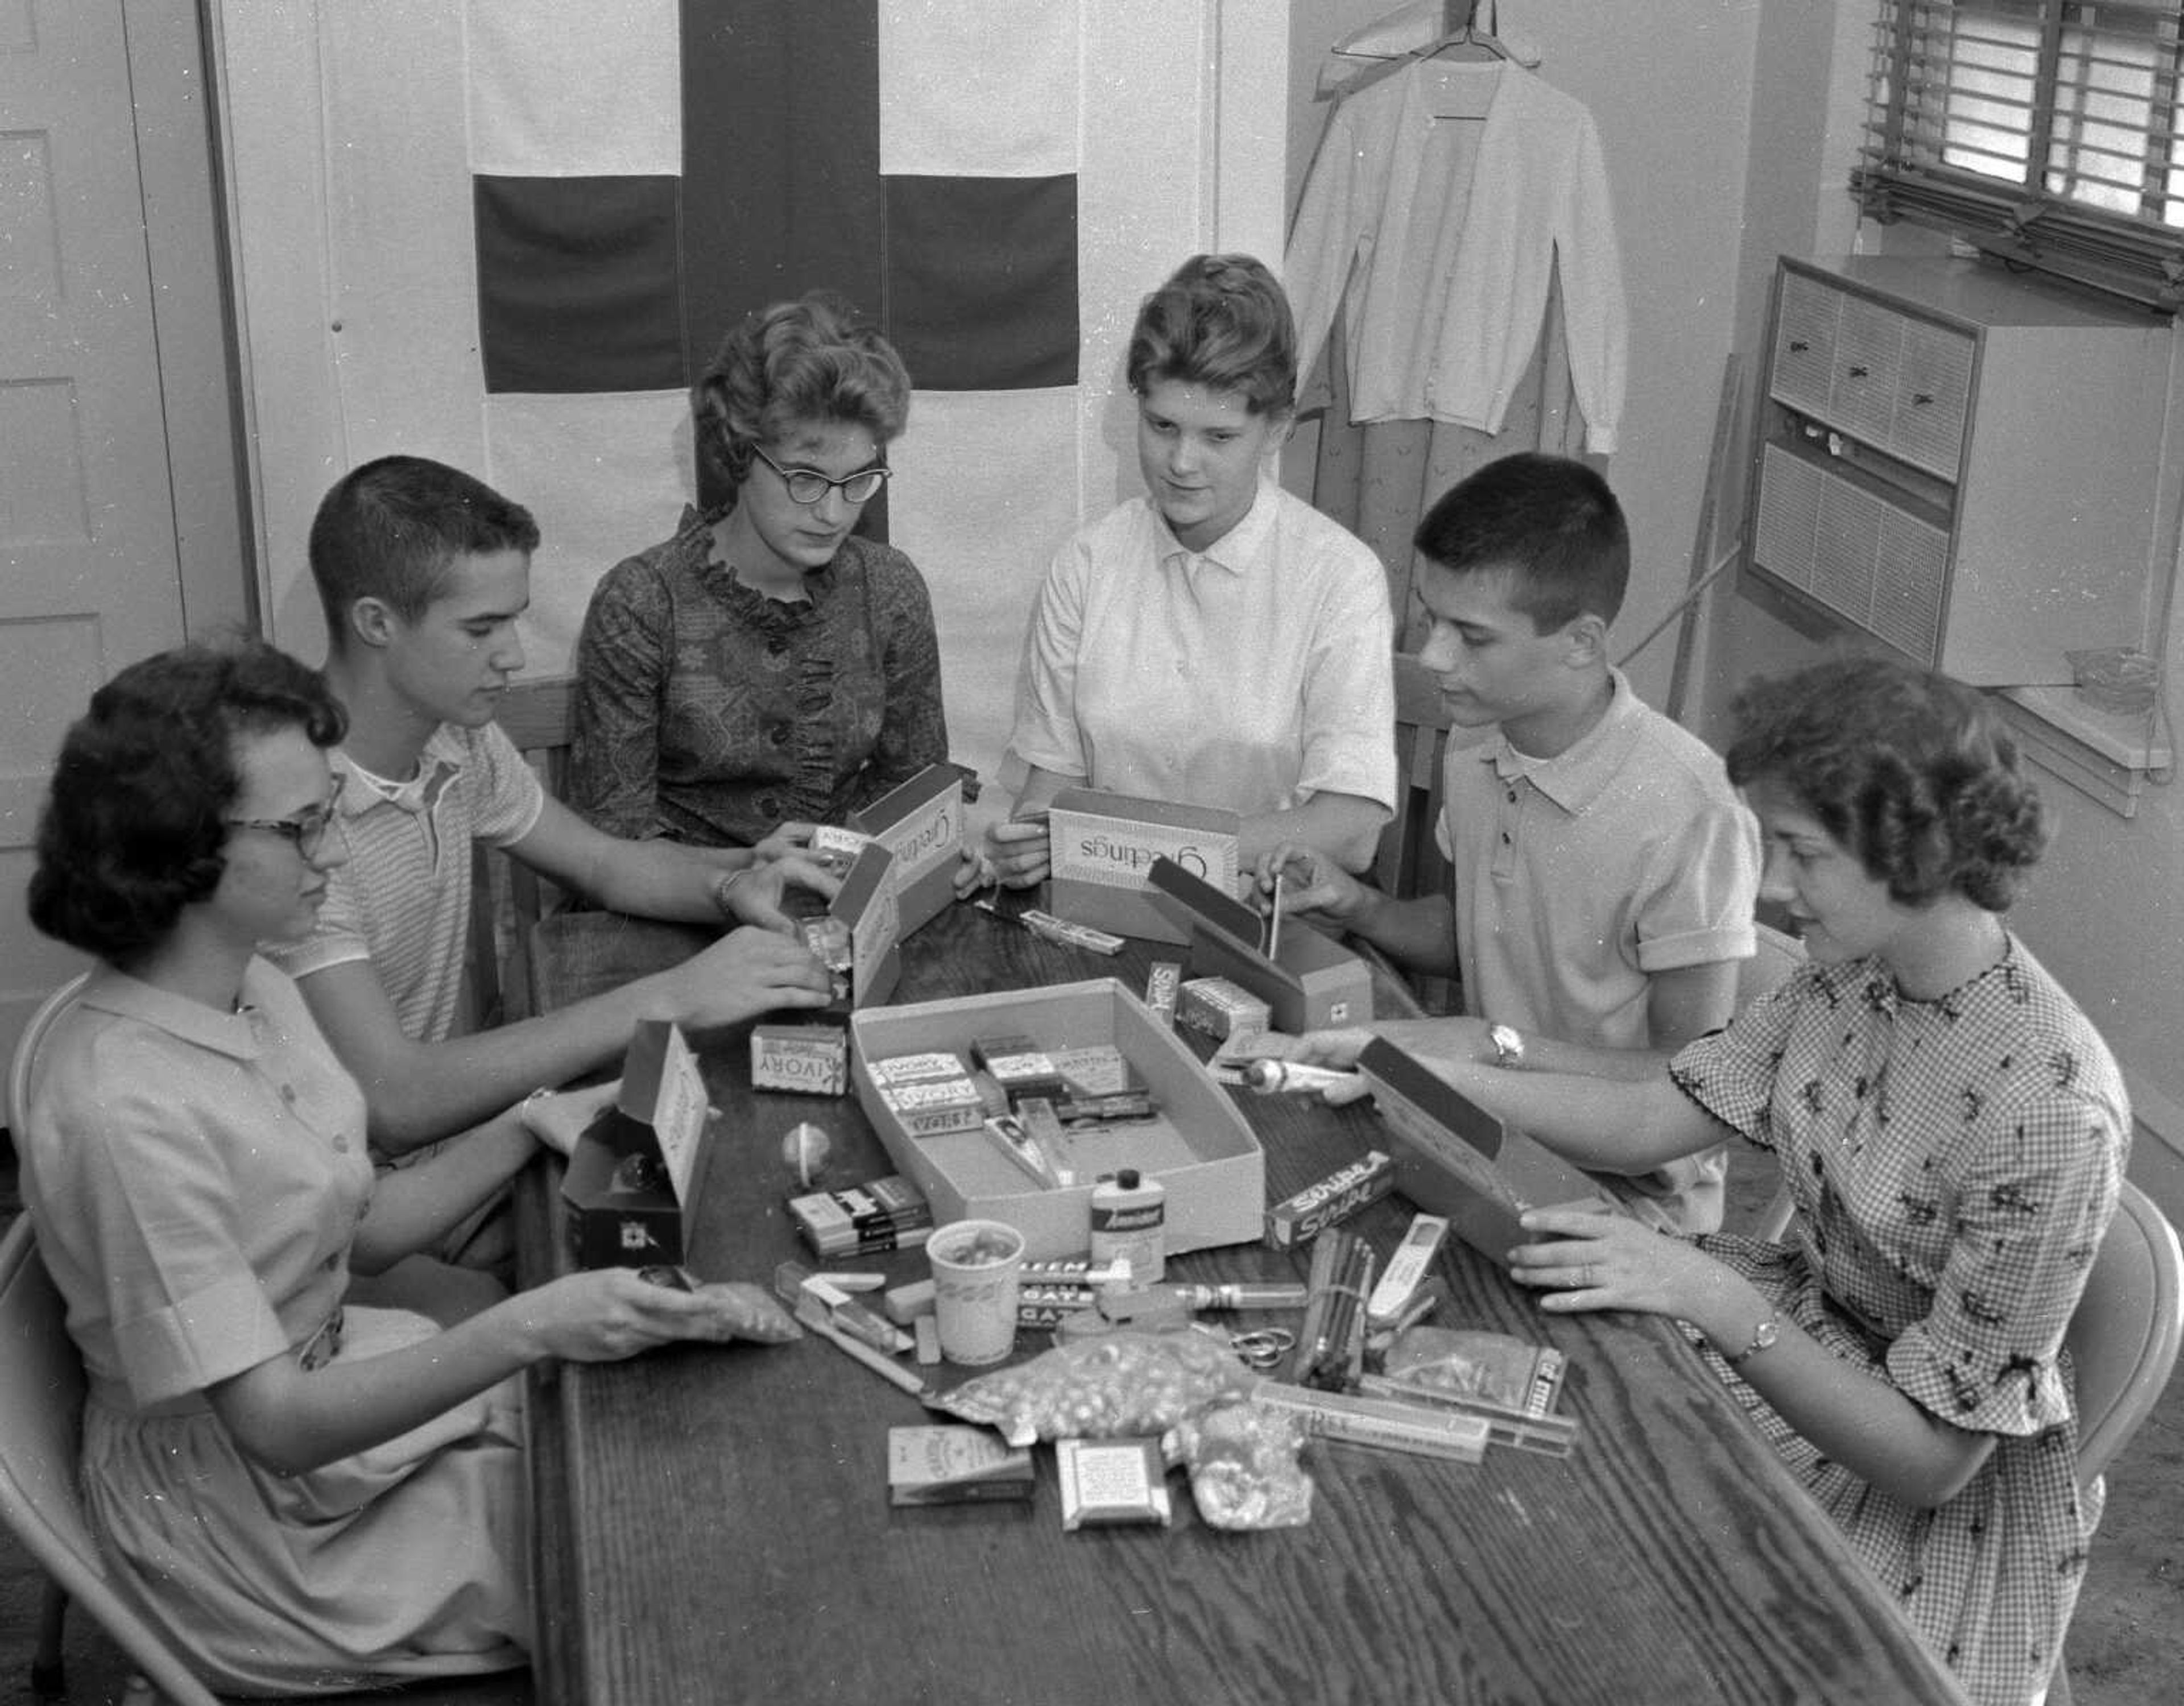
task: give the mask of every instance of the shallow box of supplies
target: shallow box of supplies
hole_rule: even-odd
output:
[[[1156,902],[1190,940],[1191,977],[1224,977],[1268,1003],[1275,1029],[1290,1034],[1362,1024],[1374,1017],[1371,973],[1362,960],[1324,934],[1293,918],[1284,919],[1273,956],[1263,950],[1268,922],[1256,911],[1164,857],[1155,861],[1147,876]]]
[[[570,1210],[570,1236],[574,1260],[582,1268],[682,1263],[688,1259],[690,1230],[712,1147],[708,1096],[695,1057],[678,1029],[666,1021],[647,1020],[637,1024],[625,1057],[621,1088],[615,1102],[597,1114],[577,1139],[564,1175],[561,1194]]]
[[[1166,1186],[1165,1249],[1169,1254],[1257,1240],[1263,1229],[1264,1157],[1259,1142],[1236,1106],[1183,1042],[1117,980],[1097,979],[1047,988],[860,1011],[852,1017],[853,1076],[861,1107],[895,1166],[927,1196],[937,1225],[966,1217],[999,1219],[1021,1230],[1034,1260],[1078,1256],[1089,1250],[1090,1192],[1099,1175],[1132,1167]],[[1028,1039],[1047,1054],[1100,1046],[1118,1048],[1156,1104],[1150,1118],[1065,1125],[1058,1142],[1074,1182],[1042,1189],[982,1128],[913,1137],[883,1094],[872,1062],[951,1050],[969,1062],[974,1041],[997,1035]]]
[[[1396,1189],[1422,1210],[1446,1217],[1467,1243],[1506,1266],[1510,1247],[1530,1240],[1517,1218],[1528,1208],[1582,1202],[1613,1211],[1617,1206],[1600,1185],[1585,1173],[1518,1129],[1492,1116],[1415,1056],[1380,1038],[1362,1051],[1357,1064],[1386,1124],[1396,1162]]]
[[[1050,861],[1049,910],[1067,920],[1140,939],[1183,944],[1189,936],[1157,903],[1148,878],[1155,861],[1164,857],[1233,896],[1239,883],[1238,813],[1075,787],[1056,794],[1048,809]]]

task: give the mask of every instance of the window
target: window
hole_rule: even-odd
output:
[[[1876,21],[1866,145],[1851,187],[1868,214],[1885,221],[1899,218],[1952,231],[1994,256],[2172,311],[2184,304],[2184,131],[2179,131],[2180,75],[2184,75],[2184,0],[1882,0]]]

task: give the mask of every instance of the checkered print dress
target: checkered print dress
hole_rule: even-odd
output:
[[[1897,1597],[1908,1618],[1980,1706],[2020,1706],[2044,1686],[2075,1603],[2102,1497],[2081,1497],[2074,1474],[2076,1418],[2062,1336],[2114,1206],[2129,1145],[2130,1118],[2120,1073],[2098,1034],[2045,970],[2013,939],[1998,964],[1936,1001],[1905,998],[1880,961],[1808,966],[1730,1029],[1683,1050],[1671,1068],[1680,1086],[1719,1118],[1777,1155],[1799,1213],[1789,1247],[1716,1235],[1702,1246],[1750,1280],[1788,1318],[1866,1377],[1886,1380],[1940,1419],[1998,1437],[1995,1450],[1964,1492],[1935,1510],[1909,1508],[1820,1454],[1709,1351],[1708,1357],[1784,1458]]]

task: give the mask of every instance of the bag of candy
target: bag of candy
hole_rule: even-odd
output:
[[[1246,1396],[1262,1378],[1247,1368],[1222,1337],[1186,1331],[1150,1334],[1117,1332],[1069,1341],[1026,1363],[974,1378],[931,1402],[932,1406],[969,1421],[997,1427],[1012,1445],[1028,1445],[1039,1439],[1157,1436],[1215,1403]]]
[[[1298,1463],[1303,1437],[1295,1415],[1247,1402],[1222,1403],[1179,1424],[1170,1436],[1171,1456],[1179,1456],[1188,1467],[1194,1503],[1209,1526],[1237,1531],[1303,1525],[1310,1519],[1314,1485]]]

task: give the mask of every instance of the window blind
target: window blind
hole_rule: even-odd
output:
[[[1880,0],[1875,20],[1867,133],[1851,187],[1867,215],[1886,221],[1899,219],[1947,230],[1998,258],[2170,311],[2184,305],[2184,138],[2177,109],[2184,60],[2184,0]]]

